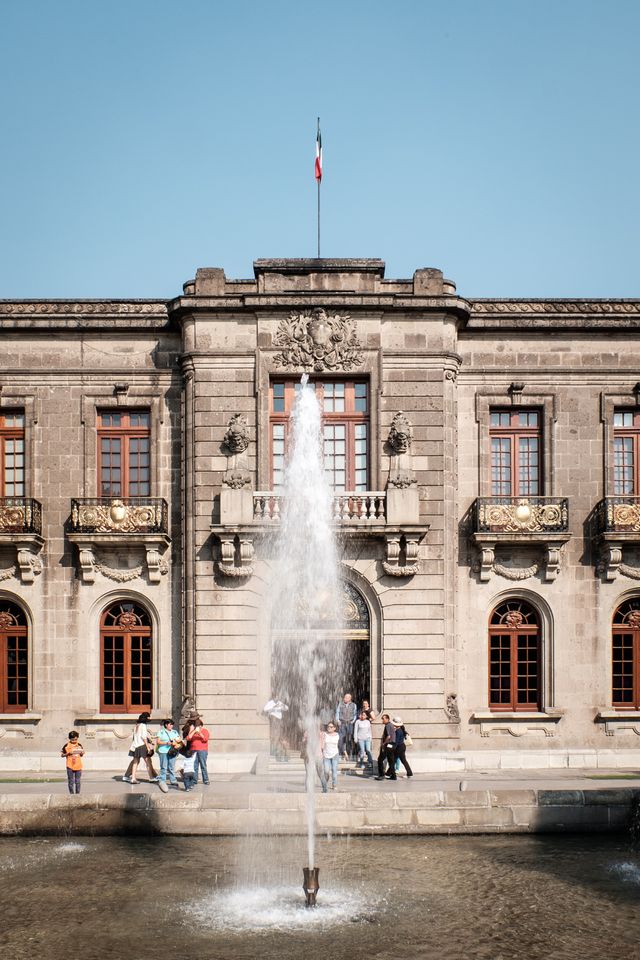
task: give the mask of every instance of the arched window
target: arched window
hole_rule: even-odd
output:
[[[25,712],[28,705],[28,632],[26,616],[23,610],[15,604],[6,600],[0,600],[0,712],[9,713]]]
[[[526,601],[514,598],[500,603],[491,613],[489,631],[489,704],[491,709],[497,711],[536,711],[541,709],[541,633],[539,617],[535,609]]]
[[[612,642],[612,703],[614,707],[630,709],[640,709],[640,597],[628,599],[619,606],[613,617]]]
[[[101,621],[101,710],[105,712],[134,713],[152,709],[152,672],[153,668],[152,649],[152,627],[148,612],[140,605],[131,601],[120,601],[110,606],[103,614]]]

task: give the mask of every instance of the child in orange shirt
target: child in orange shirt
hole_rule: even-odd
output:
[[[83,766],[82,757],[84,754],[84,749],[79,742],[79,735],[77,731],[73,730],[68,733],[68,740],[63,746],[61,750],[61,756],[66,758],[66,765],[69,794],[80,794],[81,775]]]

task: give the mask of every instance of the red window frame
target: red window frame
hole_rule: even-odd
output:
[[[640,412],[629,409],[616,409],[614,413],[614,426],[613,433],[614,457],[613,496],[640,496]]]
[[[640,709],[640,597],[627,599],[615,611],[612,624],[612,706],[617,709],[636,710]]]
[[[29,671],[28,628],[26,614],[18,605],[7,601],[0,601],[0,713],[23,713],[28,709],[29,686]]]
[[[351,379],[319,379],[311,381],[322,409],[323,427],[342,429],[344,442],[345,454],[345,483],[334,487],[341,492],[360,492],[369,489],[370,477],[370,387],[367,378]],[[271,488],[277,488],[281,485],[289,428],[289,421],[299,381],[274,378],[270,383],[269,456],[269,477]],[[331,437],[325,435],[325,462],[329,461],[335,449]],[[330,391],[335,395],[338,390],[339,397],[324,396]],[[336,400],[343,410],[335,410]],[[332,474],[334,478],[340,467],[336,467]],[[338,462],[335,455],[333,463]]]
[[[538,614],[530,604],[522,600],[514,599],[502,602],[493,610],[489,620],[489,709],[496,712],[537,711],[541,710],[541,683],[542,671],[540,622]]]
[[[148,409],[109,409],[98,412],[98,497],[149,497],[151,493],[151,446],[150,413]],[[115,424],[108,422],[117,418],[119,422]],[[146,422],[135,423],[141,419]]]
[[[0,415],[0,497],[9,498],[20,498],[25,496],[25,471],[26,467],[25,458],[25,419],[23,410],[4,410]],[[16,449],[16,441],[21,442],[21,449]],[[9,484],[8,477],[13,474],[13,481]],[[10,422],[16,420],[22,421],[17,424]],[[20,479],[16,480],[17,474],[21,475]]]
[[[121,601],[109,606],[103,613],[100,624],[101,678],[101,713],[138,713],[144,710],[153,710],[153,640],[151,620],[148,613],[141,605],[128,601]]]
[[[541,411],[534,408],[492,408],[490,412],[491,479],[491,495],[510,497],[543,495]]]

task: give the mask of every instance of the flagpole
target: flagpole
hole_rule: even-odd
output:
[[[316,177],[317,181],[317,256],[320,260],[320,226],[321,222],[320,211],[320,200],[321,174],[320,177]],[[318,116],[317,121],[317,143],[321,144],[320,135],[320,119]]]

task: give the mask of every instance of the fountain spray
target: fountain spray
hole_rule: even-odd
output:
[[[308,906],[314,906],[318,887],[318,868],[315,864],[315,780],[317,763],[321,762],[320,739],[320,713],[335,710],[344,680],[344,646],[340,635],[342,622],[342,593],[338,572],[337,548],[333,526],[333,493],[324,473],[322,417],[314,386],[308,384],[308,375],[304,375],[294,405],[289,426],[289,454],[285,475],[281,525],[275,545],[272,621],[273,676],[280,695],[297,715],[307,760],[306,769],[307,866],[304,870],[304,888]]]

